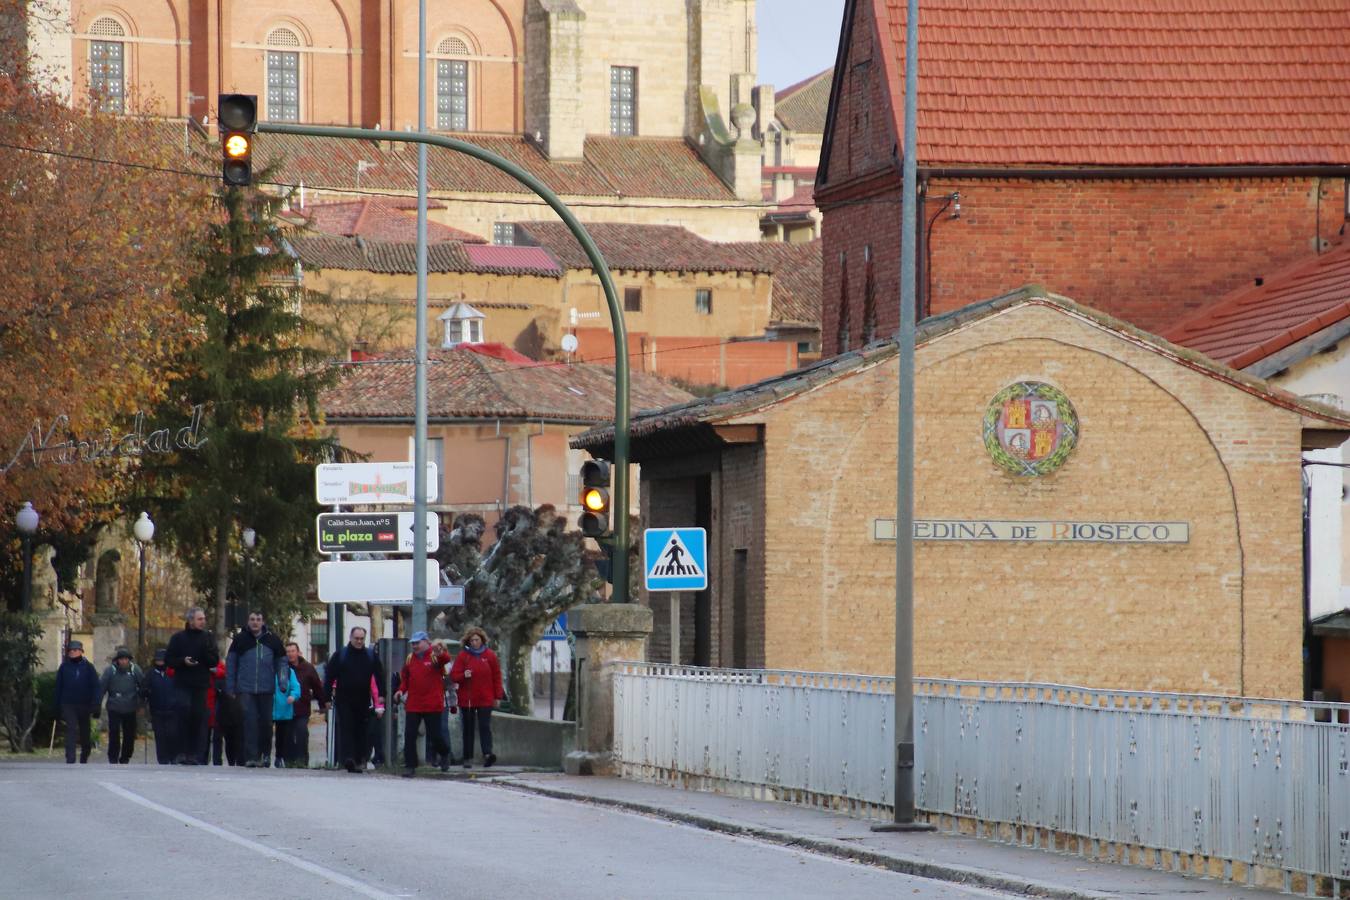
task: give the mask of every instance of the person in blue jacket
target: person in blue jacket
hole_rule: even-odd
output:
[[[80,763],[87,764],[91,749],[90,716],[100,707],[100,676],[93,664],[84,658],[82,642],[72,639],[67,646],[67,657],[58,668],[55,691],[55,702],[65,724],[67,765],[76,762],[76,742],[78,738]]]
[[[173,684],[173,676],[166,664],[167,652],[165,648],[155,650],[153,665],[147,677],[148,693],[148,703],[154,735],[157,761],[161,765],[172,765],[176,756],[175,743],[177,707]]]
[[[300,697],[300,686],[294,669],[289,669],[289,678],[287,690],[283,693],[278,687],[274,694],[272,717],[275,731],[275,768],[286,768],[285,752],[289,744],[289,730],[293,722],[294,714],[294,705]]]

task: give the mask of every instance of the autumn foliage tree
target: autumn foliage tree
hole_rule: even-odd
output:
[[[23,65],[12,40],[4,40],[0,73],[0,268],[5,274],[5,295],[0,307],[0,511],[0,528],[12,529],[13,510],[27,499],[41,512],[43,532],[77,535],[118,515],[117,500],[125,494],[131,468],[112,460],[87,461],[78,441],[124,430],[137,410],[147,410],[164,398],[162,370],[190,335],[174,294],[185,281],[190,261],[183,251],[204,226],[203,180],[186,173],[183,126],[91,112],[84,102],[74,108]],[[13,568],[17,541],[9,531],[7,575]],[[17,2],[0,0],[0,18]]]

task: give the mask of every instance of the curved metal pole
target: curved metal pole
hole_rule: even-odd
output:
[[[630,409],[629,402],[629,364],[626,329],[614,282],[599,248],[580,222],[562,200],[538,178],[509,160],[471,143],[442,135],[333,126],[320,126],[259,122],[258,132],[348,139],[410,143],[440,147],[470,156],[510,175],[546,202],[559,216],[579,242],[602,284],[612,324],[615,348],[615,433],[613,469],[614,553],[612,603],[628,602],[629,560],[629,481],[628,476]]]

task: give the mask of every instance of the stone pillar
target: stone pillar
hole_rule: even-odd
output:
[[[126,617],[118,612],[96,612],[90,617],[93,631],[93,647],[86,647],[86,655],[100,672],[110,661],[118,646],[129,646],[127,639]]]
[[[576,636],[575,669],[577,680],[577,750],[564,757],[564,770],[570,775],[611,775],[613,771],[614,714],[613,680],[614,663],[618,661],[637,661],[645,658],[645,642],[653,627],[653,617],[650,608],[635,604],[590,604],[570,611],[568,625]]]

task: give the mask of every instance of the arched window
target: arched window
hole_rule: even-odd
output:
[[[298,122],[300,118],[300,82],[299,73],[301,41],[294,31],[283,27],[275,29],[267,35],[266,68],[267,97],[266,114],[267,120],[282,122]]]
[[[468,118],[468,59],[439,58],[436,62],[436,126],[438,130],[453,131],[467,131],[469,127]],[[466,41],[457,37],[447,37],[438,44],[436,52],[438,57],[469,56],[470,48]]]
[[[121,115],[125,110],[125,42],[125,30],[119,22],[109,17],[103,17],[94,21],[88,33],[97,37],[90,40],[90,89],[93,107],[99,111]]]

